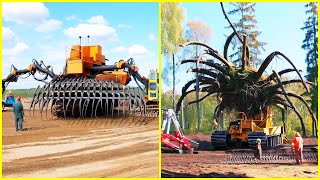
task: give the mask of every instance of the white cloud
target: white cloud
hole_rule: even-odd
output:
[[[70,16],[69,16],[65,18],[67,21],[76,20],[77,19],[76,15],[72,15]]]
[[[130,46],[128,50],[129,55],[132,56],[139,56],[149,54],[149,52],[144,46],[136,44],[133,44],[135,45]]]
[[[19,43],[16,44],[13,48],[9,49],[3,49],[3,55],[13,56],[18,55],[30,49],[29,46],[24,43],[19,42]]]
[[[49,12],[47,7],[42,3],[35,2],[31,3],[32,2],[24,3],[10,3],[4,2],[2,8],[2,13],[4,20],[4,21],[8,21],[15,22],[19,24],[38,24],[45,20],[49,15]]]
[[[134,26],[123,24],[118,24],[118,28],[132,29],[133,27]]]
[[[118,46],[118,47],[113,48],[109,50],[109,53],[122,53],[128,50],[128,48],[122,46]]]
[[[64,30],[64,34],[68,36],[69,37],[74,38],[80,36],[85,37],[89,34],[91,38],[98,38],[102,40],[109,41],[118,41],[118,36],[115,29],[109,26],[101,24],[79,24],[75,27],[71,27],[67,29]]]
[[[56,30],[60,28],[62,23],[62,22],[58,20],[50,19],[51,20],[47,20],[42,23],[41,24],[37,26],[35,30],[39,32],[48,32]]]
[[[97,15],[99,16],[94,16],[87,20],[88,23],[95,24],[102,24],[107,25],[108,23],[105,18],[101,15]]]
[[[2,42],[5,43],[16,42],[17,38],[17,36],[15,34],[10,28],[6,27],[2,27]]]
[[[149,34],[148,37],[148,39],[152,41],[157,40],[156,36],[153,34]]]

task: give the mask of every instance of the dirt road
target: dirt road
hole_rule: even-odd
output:
[[[29,112],[27,112],[27,125],[28,131],[16,132],[14,127],[13,116],[12,112],[7,111],[3,113],[2,123],[3,127],[3,146],[2,150],[3,156],[3,177],[158,177],[158,118],[151,118],[144,120],[138,118],[116,119],[93,119],[79,120],[75,119],[61,120],[53,119],[50,117],[41,119],[39,112],[35,112],[34,116],[29,117]]]
[[[262,178],[271,177],[318,177],[318,170],[317,153],[311,153],[316,149],[305,149],[306,155],[304,164],[300,165],[296,165],[293,157],[288,159],[269,159],[274,151],[279,151],[276,149],[269,154],[265,151],[263,151],[265,159],[252,161],[243,161],[245,160],[234,161],[234,158],[244,154],[240,152],[246,152],[251,150],[219,150],[213,151],[210,140],[210,135],[196,134],[192,134],[187,137],[199,141],[199,149],[198,154],[183,154],[181,155],[166,148],[163,148],[162,159],[162,168],[161,177],[168,177],[220,177],[258,177]],[[312,146],[317,144],[317,138],[309,138],[305,140],[306,146]],[[250,158],[253,153],[252,153],[244,155]],[[234,163],[229,163],[231,159]],[[287,151],[283,152],[287,154]]]

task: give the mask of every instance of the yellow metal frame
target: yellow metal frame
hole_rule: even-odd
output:
[[[228,115],[228,121],[230,125],[231,119],[231,115],[234,114],[236,118],[232,118],[235,119],[233,120],[239,122],[239,126],[237,130],[235,127],[237,125],[231,125],[228,130],[228,132],[231,136],[231,139],[241,139],[241,141],[247,142],[248,135],[252,132],[263,132],[267,134],[265,135],[279,134],[283,134],[283,130],[282,126],[276,126],[272,127],[272,124],[273,110],[270,106],[268,109],[267,115],[268,116],[263,119],[260,115],[253,117],[255,118],[248,119],[244,112],[233,112]],[[285,137],[283,135],[283,142]]]
[[[147,97],[148,101],[154,102],[158,102],[159,100],[159,90],[158,75],[157,71],[153,70],[151,70],[150,73],[148,84],[148,92]],[[151,89],[151,84],[156,84],[156,89],[152,90]],[[156,95],[155,97],[151,97],[151,93],[155,93]]]

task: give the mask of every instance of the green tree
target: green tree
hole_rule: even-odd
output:
[[[211,39],[212,35],[212,31],[209,25],[208,25],[204,22],[200,20],[192,20],[187,23],[186,38],[189,41],[196,41],[205,42],[210,39]],[[197,100],[196,107],[197,107],[198,131],[200,131],[201,126],[202,122],[201,120],[200,103],[198,102],[199,100],[199,83],[198,76],[199,78],[199,73],[196,73],[196,102]],[[193,47],[192,48],[192,58],[197,59],[201,52],[200,51],[200,46],[195,46]]]
[[[305,5],[306,9],[307,7],[306,14],[308,16],[307,20],[304,22],[304,26],[300,29],[306,31],[305,38],[303,42],[302,48],[307,51],[305,62],[307,63],[307,73],[306,78],[310,81],[315,83],[315,85],[311,90],[311,107],[316,114],[317,118],[318,116],[318,98],[317,94],[318,94],[317,90],[318,72],[318,39],[317,35],[318,29],[318,16],[317,3],[315,2],[310,2]],[[313,136],[315,134],[314,129],[315,124],[313,124],[312,132]]]
[[[245,34],[246,36],[247,34],[247,44],[250,50],[250,55],[249,59],[251,63],[252,64],[257,67],[262,61],[263,60],[259,58],[259,56],[263,50],[264,52],[264,46],[267,44],[264,42],[262,42],[257,39],[261,33],[262,32],[257,30],[257,21],[255,18],[255,7],[256,3],[251,3],[245,2],[239,3],[230,3],[236,8],[228,12],[228,14],[234,16],[233,19],[238,18],[239,18],[239,22],[232,23],[235,28],[241,37]],[[234,38],[232,42],[231,42],[233,47],[234,53],[230,55],[230,57],[235,63],[239,63],[241,62],[242,50],[242,46],[241,42],[237,39]]]
[[[172,56],[172,64],[167,63],[162,75],[163,80],[166,84],[170,84],[168,82],[168,76],[169,70],[173,69],[172,70],[173,76],[173,92],[172,96],[173,102],[173,108],[175,108],[175,58],[174,54],[178,52],[179,48],[179,44],[183,43],[184,39],[183,35],[183,31],[182,22],[183,22],[185,18],[183,9],[180,7],[180,3],[176,3],[166,2],[165,3],[161,3],[161,32],[162,38],[161,36],[162,48],[162,55],[167,56]]]

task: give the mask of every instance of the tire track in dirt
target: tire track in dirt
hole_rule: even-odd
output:
[[[116,175],[127,174],[129,169],[131,171],[135,171],[137,165],[144,164],[148,162],[157,160],[157,151],[150,151],[152,152],[147,152],[131,155],[127,155],[126,157],[116,158],[111,159],[102,161],[98,161],[77,165],[73,165],[54,168],[49,169],[30,172],[16,173],[5,176],[9,178],[12,177],[71,177],[96,177],[96,175],[92,176],[98,172],[100,172],[100,177],[106,177]],[[144,159],[138,162],[133,165],[130,165],[135,159]],[[144,172],[143,168],[137,172]],[[130,164],[128,166],[124,166],[124,164]],[[125,172],[123,169],[127,169]],[[104,172],[103,175],[101,172]],[[153,171],[155,170],[153,167]],[[111,172],[115,171],[115,173]],[[150,173],[147,174],[150,175]]]
[[[69,151],[70,152],[79,150],[83,152],[80,153],[85,153],[82,149],[90,149],[90,147],[94,148],[96,152],[102,151],[112,150],[123,147],[123,148],[148,140],[152,140],[156,141],[156,138],[152,138],[151,135],[154,133],[151,131],[147,131],[147,132],[132,134],[128,137],[122,138],[118,140],[114,138],[120,135],[118,133],[116,136],[112,135],[96,135],[89,137],[81,137],[69,139],[68,140],[56,141],[41,142],[41,146],[40,143],[31,143],[15,145],[3,145],[3,162],[9,162],[15,159],[18,160],[24,158],[34,158],[40,156],[48,156],[61,153],[62,152],[66,152],[67,155]],[[135,141],[131,141],[139,137],[143,140]],[[105,146],[98,149],[91,146]]]
[[[38,116],[28,122],[31,131],[19,132],[15,132],[12,117],[12,112],[3,112],[3,165],[3,177],[158,177],[158,122],[156,118],[145,125],[129,125],[127,124],[122,127],[116,126],[90,126],[72,125],[66,120],[43,120]]]

